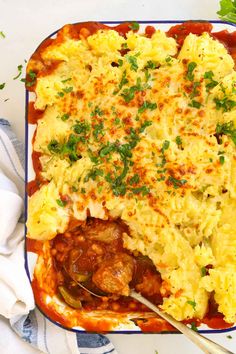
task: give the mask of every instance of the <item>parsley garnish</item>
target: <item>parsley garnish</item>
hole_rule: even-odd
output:
[[[201,277],[207,276],[206,275],[207,271],[205,267],[202,267],[201,270]]]
[[[128,79],[126,77],[126,70],[125,70],[122,75],[122,77],[119,85],[119,89],[120,91],[122,87],[128,83]],[[118,90],[117,92],[116,90],[114,94],[118,92]]]
[[[128,26],[131,30],[136,31],[138,31],[140,26],[139,27],[139,23],[135,22],[133,22]]]
[[[182,140],[180,136],[177,136],[175,140],[177,145],[179,146],[182,145]]]
[[[138,53],[134,56],[132,56],[126,55],[126,57],[130,65],[131,70],[137,72],[138,68],[137,60],[137,56],[140,54]]]
[[[56,199],[57,204],[61,207],[64,207],[67,203],[67,202],[60,199]]]
[[[219,156],[219,161],[221,165],[223,165],[225,161],[225,157],[222,155]]]
[[[0,31],[0,35],[2,38],[6,38],[6,36],[3,31]]]
[[[100,116],[100,117],[104,115],[104,113],[97,105],[93,111],[92,111],[90,115],[92,116],[90,117]]]
[[[86,192],[85,188],[81,188],[80,192],[82,193],[80,194],[85,194]]]
[[[28,81],[25,79],[21,79],[21,82],[24,82],[26,85],[26,87],[30,87],[34,85],[36,82],[36,77],[37,77],[36,73],[31,70],[30,70],[28,74],[27,74],[30,79],[30,81]]]
[[[72,127],[75,133],[79,135],[82,134],[86,135],[90,130],[90,125],[86,122],[81,122],[77,121],[77,123]]]
[[[140,178],[138,174],[134,174],[133,177],[131,177],[129,181],[130,185],[137,184],[140,180]]]
[[[103,176],[104,173],[103,170],[95,168],[93,169],[88,173],[84,179],[84,182],[88,182],[90,178],[91,179],[94,181],[95,181],[98,176]]]
[[[60,117],[62,121],[67,121],[69,119],[70,115],[67,113],[64,114]]]
[[[213,79],[214,73],[211,71],[207,71],[209,72],[205,72],[204,77],[204,79],[210,81],[206,84],[206,88],[207,92],[211,89],[218,85],[218,82]]]
[[[195,301],[193,301],[190,300],[186,302],[193,307],[194,311],[196,310],[196,305],[197,305]]]
[[[170,141],[166,140],[165,140],[162,146],[161,151],[163,155],[164,153],[164,151],[168,149],[170,145]]]
[[[141,126],[139,130],[140,133],[143,133],[146,128],[147,127],[151,125],[152,125],[152,121],[145,121]]]
[[[186,77],[189,81],[193,81],[194,79],[194,77],[193,72],[197,65],[195,62],[190,62],[188,65],[187,69],[187,73]]]
[[[69,87],[67,87],[63,88],[63,92],[65,93],[69,93],[73,91],[73,87],[71,86]]]
[[[134,97],[135,96],[135,92],[142,91],[146,88],[148,87],[145,85],[142,86],[141,82],[141,78],[137,78],[136,85],[129,87],[131,88],[124,89],[121,95],[127,103],[131,101]]]
[[[145,110],[150,109],[151,111],[156,109],[157,108],[157,104],[156,103],[152,103],[148,101],[144,101],[143,105],[140,108],[139,106],[138,113],[143,113]]]
[[[167,64],[167,65],[171,66],[171,61],[174,59],[170,56],[167,56],[165,59],[165,60]]]
[[[192,330],[197,332],[198,330],[196,326],[196,323],[194,322],[191,323],[191,328]]]
[[[53,139],[48,145],[48,150],[52,153],[59,154],[63,156],[68,156],[71,162],[72,161],[76,161],[80,158],[79,157],[77,153],[77,146],[78,142],[83,141],[83,137],[79,137],[73,134],[72,133],[69,137],[68,141],[65,143],[60,144],[57,140]]]
[[[231,335],[227,335],[228,340],[229,339],[232,339],[232,336]]]
[[[123,60],[122,59],[118,59],[118,64],[120,67],[123,66]]]
[[[188,106],[199,109],[202,105],[201,103],[195,100],[192,100],[190,104]]]
[[[12,79],[14,80],[18,79],[21,75],[22,73],[23,65],[18,65],[17,70],[18,68],[18,74]]]
[[[140,186],[142,187],[132,188],[131,187],[131,191],[135,194],[140,194],[140,193],[144,196],[148,194],[150,191],[150,189],[146,186]]]
[[[175,189],[179,188],[188,182],[186,181],[188,180],[182,179],[179,180],[175,178],[173,176],[169,176],[167,181],[171,183]]]
[[[101,135],[103,136],[105,134],[103,130],[104,126],[103,122],[100,123],[95,125],[94,126],[93,136],[94,136],[96,140],[98,140],[98,136]]]
[[[120,124],[120,120],[117,116],[114,120],[114,122],[116,125]]]
[[[0,85],[0,90],[4,89],[4,88],[6,84],[7,83],[3,83],[1,84]]]
[[[190,98],[193,98],[199,95],[200,93],[198,90],[199,85],[200,87],[200,82],[194,82],[193,85],[192,93],[190,94]]]
[[[148,62],[147,60],[147,63],[145,67],[145,69],[153,69],[151,70],[156,69],[157,64],[153,61],[149,60]]]
[[[236,101],[234,101],[230,99],[226,96],[225,95],[222,99],[216,98],[215,96],[214,101],[216,105],[216,109],[218,110],[222,109],[224,113],[232,110],[236,105]]]
[[[65,83],[72,80],[72,78],[68,78],[60,81],[63,83]]]
[[[236,146],[236,127],[235,129],[233,121],[229,121],[229,122],[221,124],[219,123],[217,123],[216,130],[216,134],[217,136],[226,135],[230,137]]]

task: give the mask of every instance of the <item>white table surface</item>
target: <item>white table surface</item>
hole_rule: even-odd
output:
[[[23,141],[24,137],[24,121],[25,97],[23,83],[12,78],[17,74],[17,66],[21,64],[25,66],[24,59],[28,59],[38,45],[44,38],[64,24],[90,20],[124,20],[128,19],[145,20],[182,19],[217,19],[218,0],[213,0],[98,0],[46,0],[42,1],[28,0],[0,0],[0,31],[5,32],[6,38],[0,40],[0,84],[6,81],[6,87],[0,93],[0,117],[8,118],[19,138]],[[108,335],[115,345],[119,354],[155,354],[155,350],[160,354],[198,354],[202,352],[181,335]],[[233,339],[227,339],[227,333],[221,334],[207,335],[213,340],[236,352],[236,332],[231,332]],[[18,354],[28,353],[28,350],[20,353],[16,350]],[[3,101],[9,98],[7,102]]]

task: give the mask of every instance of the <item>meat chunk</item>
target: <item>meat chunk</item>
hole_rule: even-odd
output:
[[[84,228],[84,232],[87,238],[88,238],[95,241],[101,241],[107,243],[109,243],[121,237],[122,231],[123,233],[122,227],[117,224],[118,223],[111,221],[109,221],[95,220],[91,226],[89,225]]]
[[[98,269],[93,275],[92,279],[96,286],[105,292],[113,294],[128,296],[129,294],[129,283],[132,279],[135,264],[134,263],[134,259],[126,253],[118,253],[111,259],[104,261]]]

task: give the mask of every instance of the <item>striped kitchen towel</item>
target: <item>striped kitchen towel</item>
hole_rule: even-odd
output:
[[[57,326],[45,318],[38,309],[33,309],[34,306],[32,292],[24,267],[24,253],[23,249],[24,237],[23,217],[24,183],[24,149],[23,144],[19,142],[12,130],[8,121],[4,119],[0,119],[0,221],[1,225],[0,234],[0,324],[1,331],[0,342],[0,354],[15,353],[22,354],[29,353],[34,354],[38,353],[61,354],[118,354],[107,337],[99,334],[78,333],[65,330]],[[13,335],[12,330],[17,333],[19,337]],[[26,350],[26,343],[32,345]],[[5,197],[3,206],[3,195]],[[20,337],[23,341],[18,341]]]

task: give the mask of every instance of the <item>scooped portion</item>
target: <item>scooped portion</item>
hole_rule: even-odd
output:
[[[123,253],[119,253],[112,259],[105,261],[98,269],[93,275],[92,280],[96,285],[99,288],[105,292],[113,294],[123,295],[124,296],[128,296],[130,291],[129,284],[132,279],[135,265],[135,261],[130,255]]]

